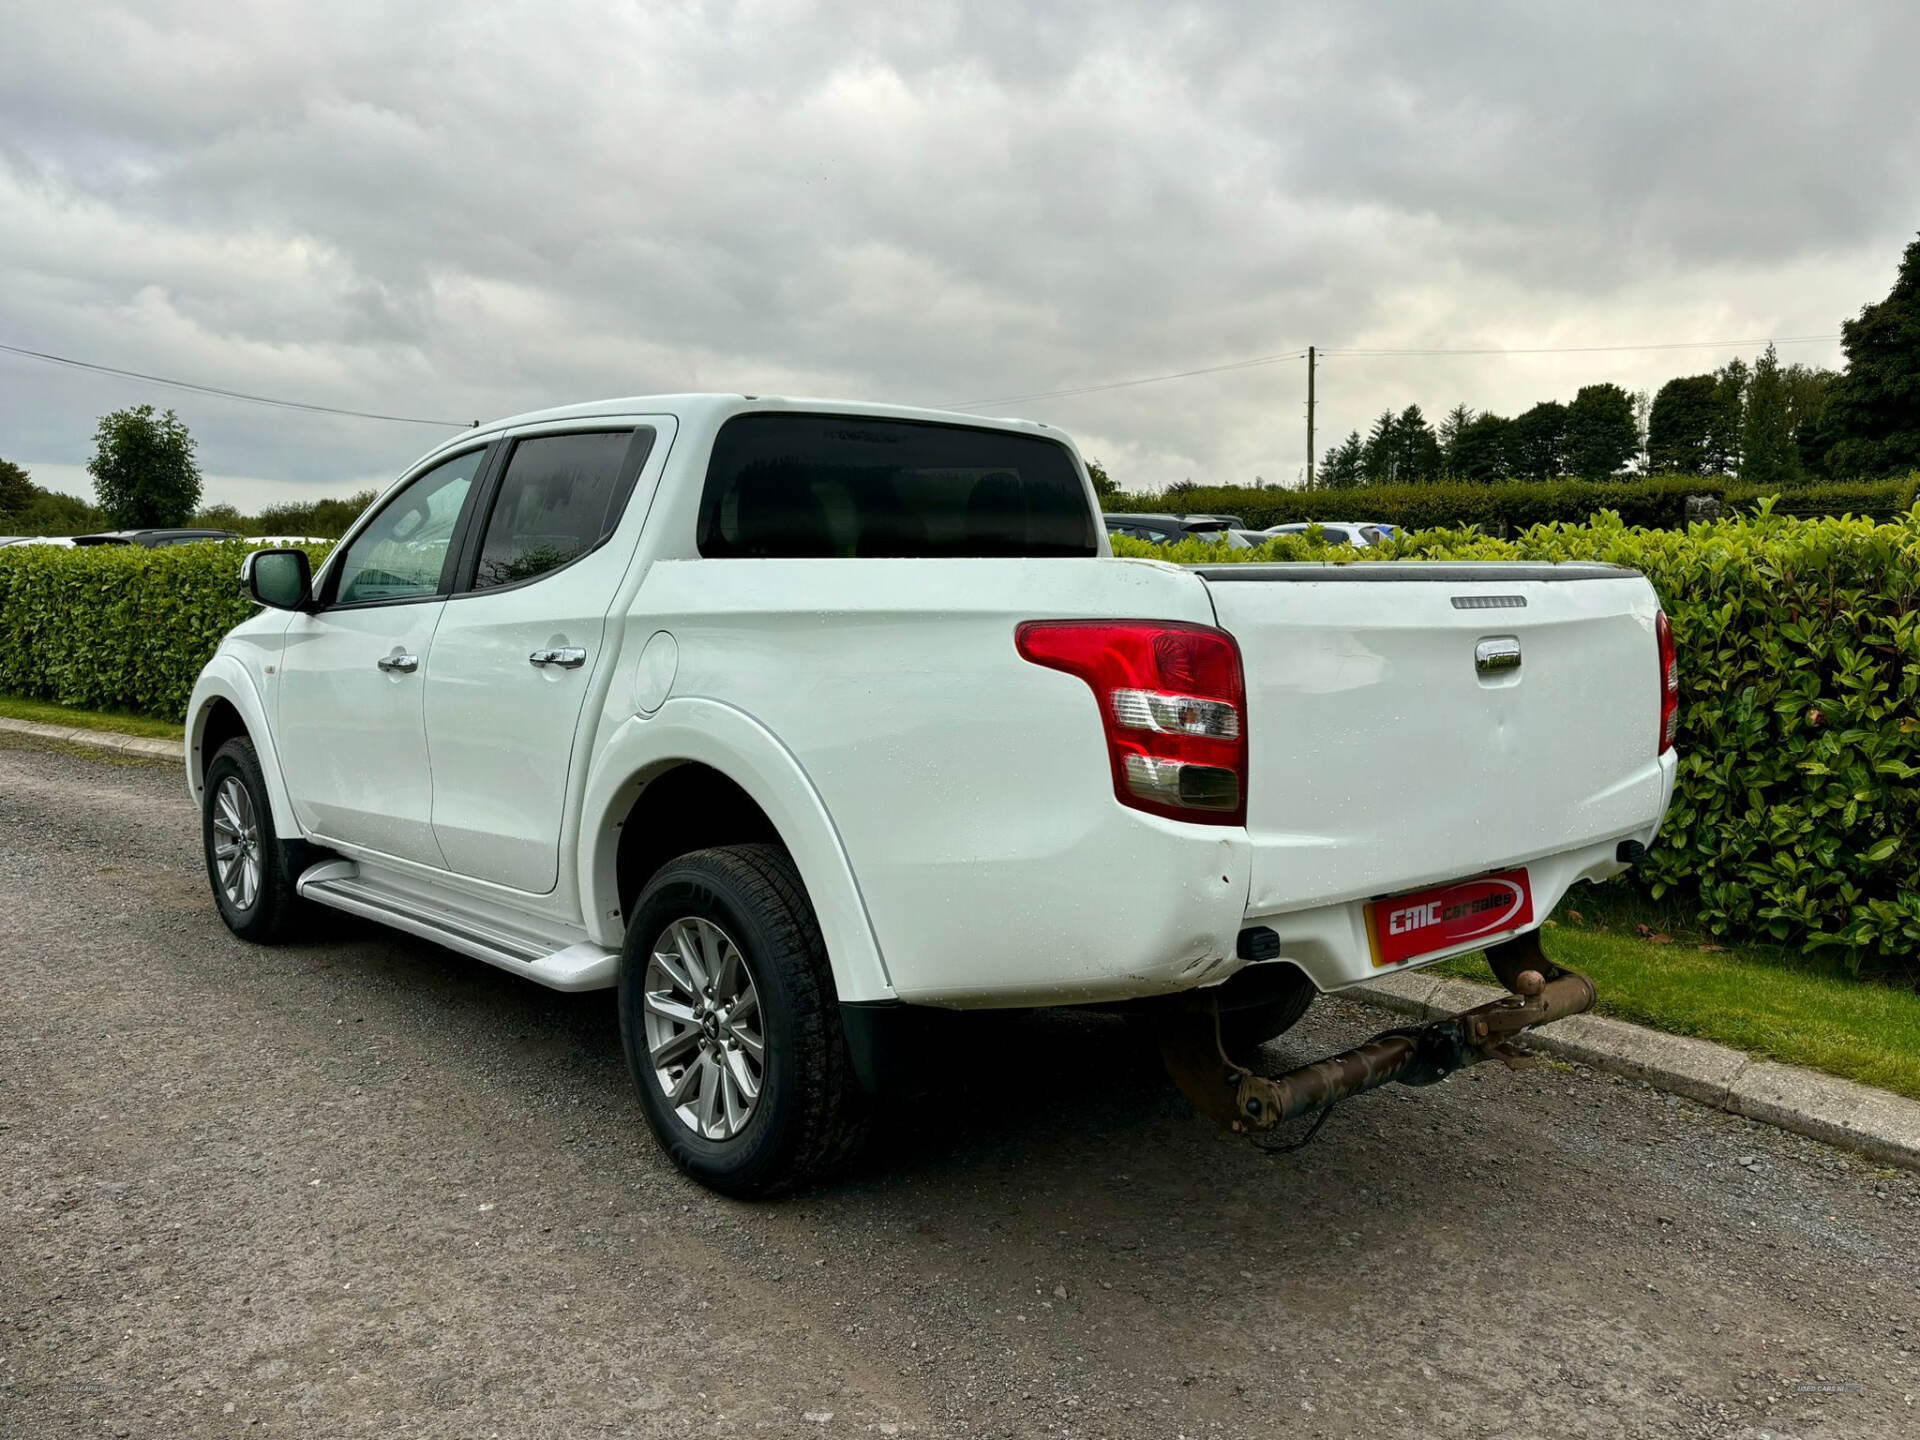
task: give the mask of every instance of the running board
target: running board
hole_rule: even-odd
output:
[[[620,953],[595,944],[578,942],[555,950],[536,938],[455,911],[443,905],[364,877],[352,860],[330,860],[312,866],[302,874],[295,889],[303,898],[401,930],[559,991],[572,992],[607,988],[616,984]]]

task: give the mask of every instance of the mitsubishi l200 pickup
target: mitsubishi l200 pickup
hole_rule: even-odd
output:
[[[297,935],[314,903],[365,916],[558,990],[616,989],[623,1041],[646,1120],[676,1164],[718,1191],[762,1195],[822,1173],[854,1151],[886,1075],[887,1037],[930,1009],[1124,1005],[1158,1018],[1172,1074],[1200,1109],[1253,1134],[1385,1081],[1425,1082],[1496,1053],[1515,1032],[1591,1005],[1592,988],[1539,953],[1536,930],[1572,884],[1613,876],[1652,843],[1673,789],[1676,687],[1671,638],[1651,585],[1636,571],[1594,564],[1315,563],[1188,566],[1113,557],[1084,462],[1066,435],[1040,424],[884,406],[723,395],[632,398],[544,411],[461,432],[408,468],[314,569],[297,548],[255,552],[242,580],[262,610],[227,634],[190,699],[187,763],[215,903],[234,934],[263,944]],[[1322,993],[1483,948],[1511,996],[1273,1078],[1246,1061]]]

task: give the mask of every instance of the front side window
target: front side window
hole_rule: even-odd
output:
[[[486,527],[472,586],[477,591],[529,580],[565,565],[599,544],[615,527],[643,455],[631,457],[636,435],[631,430],[536,437],[517,441],[502,479]],[[650,431],[641,431],[642,447],[651,437]]]
[[[334,603],[356,604],[416,598],[438,592],[454,530],[486,450],[476,449],[453,458],[415,478],[396,495],[349,545],[335,573]]]
[[[704,557],[798,558],[1088,556],[1098,554],[1094,512],[1069,450],[1043,437],[965,426],[829,415],[764,413],[737,416],[724,423],[714,443],[699,516],[698,549]]]

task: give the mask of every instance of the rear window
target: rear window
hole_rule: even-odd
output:
[[[599,544],[616,526],[653,434],[643,430],[637,447],[633,431],[572,433],[523,439],[515,444],[488,520],[472,587],[478,590],[527,581],[568,564]]]
[[[714,445],[699,516],[698,549],[707,557],[937,557],[1092,556],[1098,553],[1094,520],[1082,481],[1065,446],[1038,437],[958,426],[825,415],[756,414],[736,417],[723,424]]]

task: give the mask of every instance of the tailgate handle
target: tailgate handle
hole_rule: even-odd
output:
[[[1521,666],[1522,658],[1520,643],[1516,637],[1492,637],[1478,641],[1475,652],[1475,664],[1477,673],[1484,676],[1501,674],[1517,670]]]

